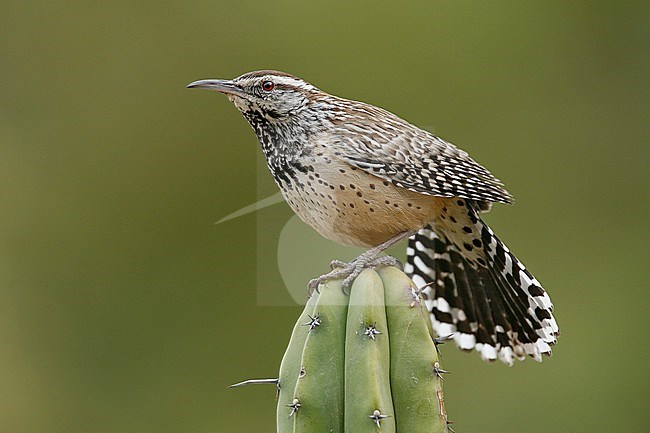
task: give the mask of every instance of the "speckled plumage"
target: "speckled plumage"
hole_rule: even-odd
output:
[[[434,326],[440,336],[451,332],[461,349],[477,349],[485,360],[499,359],[509,364],[528,355],[540,361],[542,354],[549,354],[558,334],[550,300],[537,281],[480,219],[480,212],[488,210],[493,202],[510,203],[512,198],[498,179],[455,146],[383,109],[364,103],[335,97],[294,76],[276,71],[255,71],[231,80],[203,80],[190,85],[224,92],[252,126],[261,144],[269,168],[289,205],[308,224],[326,238],[348,245],[376,247],[404,233],[416,233],[409,241],[406,270],[419,285],[428,285],[426,292]]]

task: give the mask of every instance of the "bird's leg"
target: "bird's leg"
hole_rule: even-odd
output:
[[[389,256],[376,257],[381,253],[395,244],[404,239],[414,235],[417,231],[400,233],[377,246],[371,248],[357,257],[349,263],[337,260],[333,260],[330,264],[332,271],[310,281],[308,286],[308,290],[310,294],[315,290],[317,290],[319,285],[327,281],[344,278],[342,285],[343,289],[347,293],[348,289],[356,277],[367,267],[388,266],[401,266],[401,263],[393,257]]]

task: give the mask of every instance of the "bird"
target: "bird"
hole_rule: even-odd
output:
[[[299,217],[324,237],[344,245],[360,246],[368,249],[349,263],[333,260],[330,272],[309,282],[310,290],[331,279],[344,278],[343,284],[346,288],[364,268],[396,264],[398,260],[380,253],[398,242],[408,239],[404,270],[421,292],[435,331],[441,337],[451,336],[459,348],[466,351],[476,350],[485,361],[499,360],[508,365],[528,357],[540,362],[543,355],[551,355],[559,333],[550,298],[539,282],[502,242],[482,219],[481,214],[490,210],[493,203],[511,204],[513,199],[500,180],[456,146],[384,109],[363,102],[345,99],[327,93],[304,80],[288,73],[272,70],[247,72],[234,79],[205,79],[192,82],[186,86],[223,93],[246,119],[256,134],[269,169],[285,200]]]

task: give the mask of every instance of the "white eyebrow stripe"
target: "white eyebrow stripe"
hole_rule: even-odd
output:
[[[292,77],[278,76],[269,75],[262,78],[267,80],[273,81],[277,84],[285,85],[295,87],[306,89],[315,89],[314,86],[300,79]]]

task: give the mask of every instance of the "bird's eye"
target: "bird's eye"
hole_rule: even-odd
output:
[[[271,81],[266,81],[262,83],[262,88],[264,91],[269,92],[273,90],[275,86],[273,82]]]

